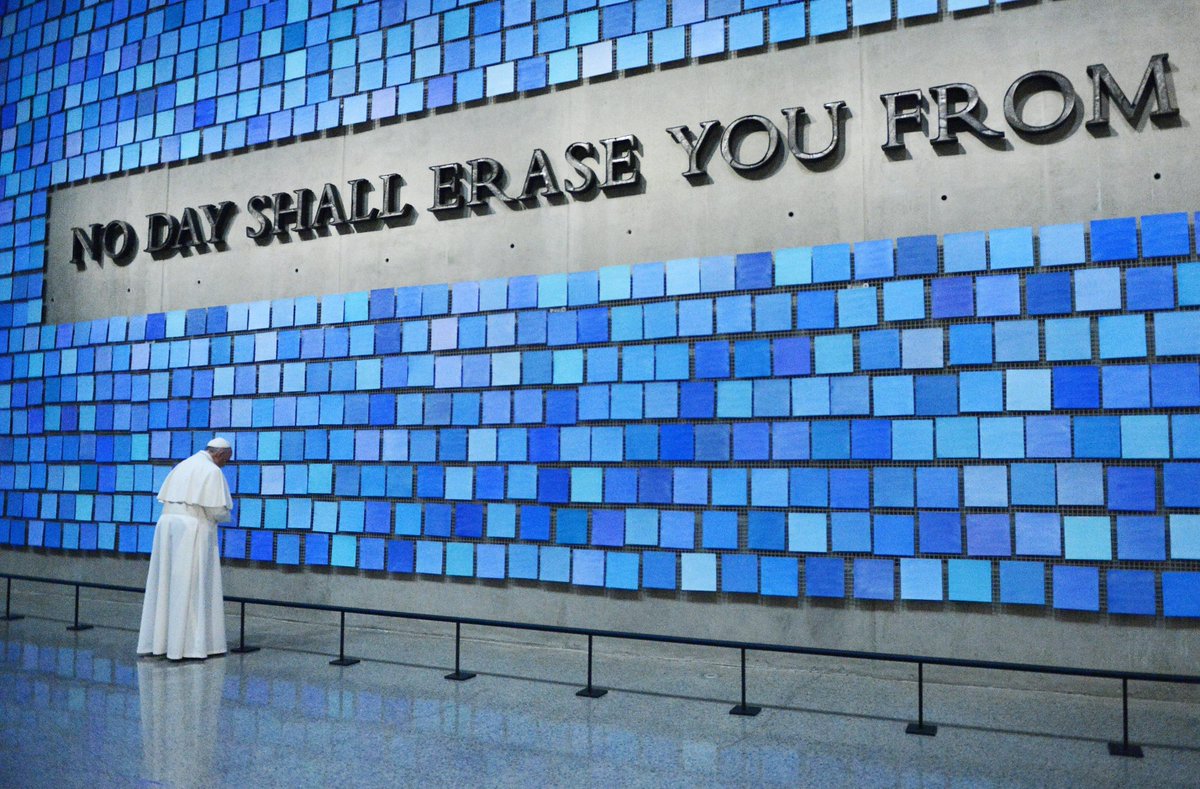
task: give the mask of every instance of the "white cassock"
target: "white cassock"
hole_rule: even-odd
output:
[[[143,608],[137,652],[141,654],[166,655],[169,659],[202,658],[226,652],[223,592],[220,572],[216,524],[230,519],[232,502],[225,476],[206,451],[200,451],[177,465],[166,477],[157,496],[164,509],[156,525]]]

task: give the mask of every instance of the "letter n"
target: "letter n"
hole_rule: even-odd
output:
[[[72,229],[72,253],[71,262],[82,271],[86,266],[87,258],[97,263],[102,263],[104,229],[104,225],[98,224],[91,224],[89,230],[78,227]]]

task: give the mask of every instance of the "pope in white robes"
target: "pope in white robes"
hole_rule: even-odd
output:
[[[223,592],[220,571],[216,524],[230,520],[232,501],[227,482],[221,470],[233,452],[227,440],[215,437],[206,448],[176,465],[164,480],[157,497],[164,507],[156,525],[145,594],[137,651],[139,655],[165,656],[169,659],[204,658],[226,652]]]

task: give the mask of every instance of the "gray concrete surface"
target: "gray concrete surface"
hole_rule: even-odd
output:
[[[48,232],[47,318],[56,322],[284,297],[537,273],[590,270],[609,265],[901,236],[1083,221],[1094,218],[1196,209],[1200,189],[1190,170],[1200,142],[1190,119],[1200,106],[1200,80],[1191,33],[1200,23],[1200,5],[1188,0],[1131,3],[1120,0],[1059,0],[851,34],[780,49],[661,69],[406,119],[60,189],[53,194]],[[535,147],[546,149],[561,180],[571,173],[561,155],[568,143],[634,133],[643,143],[644,192],[514,210],[496,202],[485,214],[440,220],[426,210],[433,200],[431,165],[485,156],[499,159],[519,182]],[[843,159],[825,172],[812,172],[788,157],[772,174],[749,178],[736,174],[714,153],[707,183],[693,185],[681,176],[687,160],[665,128],[758,113],[785,125],[780,109],[803,104],[814,119],[810,149],[824,147],[829,124],[821,105],[839,98],[850,106]],[[411,225],[257,246],[244,235],[248,197],[388,173],[404,175],[403,197],[420,211]],[[81,274],[70,263],[70,228],[121,217],[142,225],[144,214],[229,199],[239,203],[227,250],[157,261],[142,253],[128,266],[91,266]],[[966,81],[979,87],[992,126],[1008,133],[1003,145],[991,147],[965,133],[958,148],[936,151],[918,132],[906,134],[909,159],[884,155],[885,121],[881,93]],[[1115,113],[1110,135],[1097,137],[1081,125],[1092,109],[1087,66],[1104,62],[1127,93],[1134,94],[1151,55],[1170,53],[1182,119],[1171,129],[1144,121],[1136,131]],[[1081,98],[1075,129],[1062,141],[1042,144],[1021,139],[1003,121],[1003,98],[1012,81],[1040,68],[1059,71],[1072,81]],[[1029,121],[1052,119],[1059,109],[1049,95],[1030,101]],[[747,140],[748,159],[764,135]]]
[[[599,268],[603,265],[925,233],[939,233],[1189,209],[1200,206],[1200,187],[1193,175],[1197,138],[1191,119],[1200,101],[1193,41],[1200,5],[1189,0],[1130,3],[1117,0],[1059,0],[851,36],[609,80],[95,182],[55,192],[49,225],[48,317],[54,321],[378,287]],[[783,602],[694,594],[584,592],[528,584],[398,578],[240,566],[225,570],[230,593],[480,616],[845,647],[1176,672],[1195,670],[1200,642],[1195,624],[1067,614],[998,606]],[[881,92],[966,80],[980,87],[994,126],[1005,129],[1000,108],[1007,85],[1026,71],[1051,68],[1070,76],[1086,105],[1091,102],[1086,66],[1105,62],[1128,92],[1134,92],[1151,54],[1170,52],[1182,118],[1177,128],[1130,127],[1115,114],[1111,136],[1097,138],[1080,126],[1065,140],[1041,146],[1008,134],[1009,149],[993,149],[964,134],[961,153],[940,155],[917,134],[907,135],[912,159],[892,161],[879,149],[884,134]],[[141,255],[129,267],[77,272],[69,263],[69,228],[75,224],[248,196],[391,171],[406,175],[405,197],[422,211],[412,226],[256,247],[240,234],[246,215],[235,220],[229,250],[162,262]],[[519,172],[535,145],[557,158],[567,142],[635,132],[644,142],[645,193],[515,211],[496,204],[490,214],[440,221],[429,214],[429,164],[491,155]],[[814,110],[838,97],[851,105],[844,160],[827,172],[810,172],[791,160],[767,179],[743,179],[714,156],[710,184],[692,186],[679,175],[685,158],[663,130],[669,125],[758,113],[783,121],[779,108],[802,104]],[[143,583],[144,560],[1,550],[0,570]]]
[[[228,562],[222,570],[226,595],[401,611],[732,640],[758,641],[821,647],[1097,668],[1195,674],[1200,637],[1195,624],[1120,617],[1053,615],[1012,606],[815,604],[804,599],[781,605],[735,595],[603,594],[538,584],[467,582],[316,569],[292,571]],[[86,557],[0,551],[0,572],[75,580],[89,580],[144,587],[147,563],[140,557]],[[985,685],[1064,689],[1081,692],[1111,692],[1116,684],[1022,675],[937,669],[945,677]],[[139,620],[141,600],[137,595],[85,591],[85,620],[124,628]],[[18,583],[14,595],[32,594],[42,609],[70,618],[73,603],[72,588]],[[578,646],[580,638],[491,629],[488,639],[562,647]],[[877,663],[839,662],[841,670],[870,676],[911,677],[912,667]],[[275,619],[324,624],[336,621],[335,614],[275,609],[251,613]],[[616,641],[608,649],[636,655],[691,654],[694,650]],[[409,633],[444,634],[448,625],[372,620],[371,625]],[[1147,685],[1139,692],[1168,699],[1190,691],[1177,686]],[[763,654],[755,659],[769,665],[792,665],[796,658]],[[88,600],[107,600],[110,619],[97,619]],[[230,639],[238,637],[234,624],[230,623]]]
[[[1132,738],[1144,747],[1145,759],[1110,758],[1105,742],[1120,735],[1120,704],[1113,696],[993,688],[931,681],[926,684],[926,716],[940,727],[935,738],[906,735],[903,728],[914,714],[915,682],[848,676],[830,666],[798,663],[784,669],[750,665],[749,702],[764,706],[757,718],[732,717],[727,711],[737,697],[737,668],[706,654],[647,657],[611,653],[598,646],[595,683],[610,689],[601,699],[575,697],[584,676],[580,650],[469,640],[465,666],[479,675],[466,683],[445,681],[451,640],[351,627],[349,641],[364,662],[344,669],[328,666],[333,629],[254,618],[262,652],[178,663],[133,657],[134,630],[109,625],[73,635],[45,600],[20,597],[32,617],[0,625],[0,772],[6,785],[27,787],[144,786],[848,786],[1191,786],[1200,763],[1195,737],[1200,709],[1194,701],[1134,699],[1131,709]],[[105,620],[115,612],[93,604],[92,613]]]

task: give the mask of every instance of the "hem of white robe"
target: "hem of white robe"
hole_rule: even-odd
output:
[[[162,658],[170,660],[203,660],[212,657],[222,657],[228,655],[228,648],[221,651],[213,652],[204,655],[186,654],[176,658],[170,657],[167,653],[141,652],[136,653],[138,658]]]

